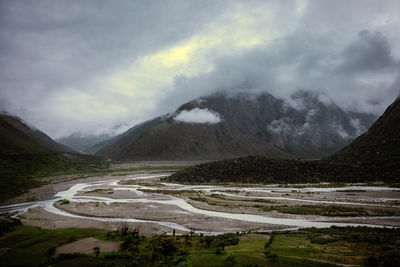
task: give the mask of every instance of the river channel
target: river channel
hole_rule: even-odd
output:
[[[109,177],[105,180],[83,182],[79,181],[65,190],[58,191],[50,200],[27,202],[0,206],[0,213],[7,214],[23,219],[23,222],[29,225],[31,221],[38,221],[42,215],[48,228],[57,227],[56,223],[50,222],[74,221],[82,227],[88,222],[94,221],[109,225],[117,223],[128,223],[134,225],[148,225],[153,229],[166,232],[175,230],[179,233],[196,232],[207,234],[215,234],[243,230],[265,231],[297,229],[307,227],[322,228],[336,226],[400,227],[400,217],[397,212],[400,208],[400,188],[381,186],[354,185],[339,187],[304,185],[289,185],[283,187],[279,185],[234,186],[218,185],[185,185],[163,182],[159,179],[169,174],[154,174],[150,175],[136,175],[117,177]],[[240,203],[267,202],[275,203],[296,203],[296,205],[337,205],[353,207],[364,207],[394,211],[394,216],[354,216],[334,217],[310,215],[310,216],[279,214],[275,212],[264,213],[253,210],[256,205],[246,207]],[[197,201],[196,197],[187,198],[192,193],[202,200],[204,196],[217,197],[239,204],[235,206],[223,205],[220,209],[217,204],[211,205]],[[146,232],[152,231],[147,227]],[[179,192],[186,196],[180,196]]]

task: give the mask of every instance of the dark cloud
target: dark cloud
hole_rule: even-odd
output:
[[[70,0],[61,1],[41,0],[33,1],[1,0],[0,8],[0,107],[15,113],[53,136],[61,136],[77,131],[99,132],[117,125],[129,125],[169,111],[188,100],[217,91],[236,92],[242,90],[267,91],[277,96],[286,97],[299,89],[304,89],[323,92],[331,97],[341,106],[365,111],[380,112],[399,94],[400,82],[399,66],[400,50],[400,2],[396,0],[335,0],[301,0],[291,1],[269,0],[230,0],[224,1],[202,0],[170,0],[116,1],[94,0],[90,1]],[[201,36],[206,36],[204,43],[190,59],[202,66],[193,73],[183,71],[162,81],[146,82],[143,77],[152,79],[160,73],[135,73],[142,77],[140,81],[128,79],[125,83],[144,84],[143,97],[136,97],[137,91],[118,93],[104,79],[122,71],[134,72],[143,58],[179,45],[191,38],[202,41]],[[256,41],[242,46],[228,43],[225,39],[240,42],[235,37],[240,34]]]
[[[392,57],[390,44],[386,38],[379,32],[371,32],[367,30],[364,30],[358,33],[358,39],[345,48],[342,55],[345,60],[344,64],[338,66],[338,69],[345,72],[350,71],[352,74],[357,71],[363,72],[368,71],[377,71],[382,72],[388,69],[399,67],[398,62]]]
[[[199,96],[217,91],[239,92],[243,90],[261,92],[266,91],[278,96],[287,98],[296,90],[303,89],[324,92],[345,108],[368,112],[381,113],[384,109],[400,92],[399,82],[400,66],[399,60],[393,57],[390,44],[382,33],[363,30],[358,33],[353,40],[341,47],[329,45],[335,42],[330,35],[316,35],[299,29],[291,35],[267,45],[248,50],[239,54],[220,58],[215,63],[215,71],[193,77],[179,76],[175,80],[176,95],[185,96],[188,100],[194,96]],[[170,96],[168,104],[177,96]]]
[[[30,80],[39,81],[47,88],[66,84],[70,85],[83,80],[92,75],[103,75],[113,70],[117,67],[127,66],[140,56],[148,54],[171,44],[194,33],[208,17],[213,15],[217,10],[218,4],[212,4],[212,1],[186,1],[178,5],[173,1],[44,1],[39,0],[34,2],[18,1],[1,1],[0,16],[0,49],[1,53],[0,64],[0,78],[4,81],[25,81]]]
[[[10,109],[55,135],[60,128],[59,121],[64,121],[64,128],[86,127],[90,128],[102,123],[102,117],[92,117],[82,109],[81,116],[87,116],[85,121],[72,116],[76,112],[73,108],[55,111],[51,105],[58,105],[52,100],[57,97],[64,99],[81,97],[78,91],[93,96],[92,102],[99,98],[105,99],[110,96],[102,94],[103,89],[95,80],[119,70],[131,68],[133,62],[139,58],[172,45],[181,40],[196,33],[208,19],[224,9],[223,3],[215,1],[176,1],[172,0],[164,1],[151,0],[141,1],[106,1],[102,0],[84,1],[77,0],[55,1],[48,0],[28,1],[9,1],[0,1],[0,77],[1,83],[0,98],[11,100],[16,104]],[[115,118],[115,125],[128,118]],[[26,108],[31,111],[21,115],[20,110]],[[93,108],[109,108],[97,106]]]

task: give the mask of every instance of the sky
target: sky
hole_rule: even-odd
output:
[[[0,109],[16,115],[55,138],[78,132],[89,134],[118,133],[138,123],[172,111],[187,101],[219,91],[230,92],[244,91],[270,93],[277,97],[287,98],[297,90],[311,90],[326,95],[344,109],[379,114],[400,94],[400,0],[286,0],[157,0],[114,1],[92,0],[44,1],[0,0]],[[210,116],[199,110],[196,114]],[[182,121],[191,114],[184,114]]]

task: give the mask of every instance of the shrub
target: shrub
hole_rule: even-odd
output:
[[[62,200],[57,201],[61,204],[59,205],[62,205],[69,204],[70,202],[70,201],[66,199],[62,199]]]
[[[222,266],[232,267],[233,266],[236,264],[235,256],[231,253],[223,257],[222,262]]]
[[[56,248],[57,247],[53,246],[51,247],[46,251],[46,255],[49,256],[53,256],[56,250]]]

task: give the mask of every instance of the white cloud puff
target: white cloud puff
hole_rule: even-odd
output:
[[[206,109],[195,108],[189,111],[185,110],[184,110],[179,113],[174,119],[176,121],[188,123],[198,123],[205,124],[203,123],[211,124],[215,124],[221,122],[221,116],[216,112]]]

